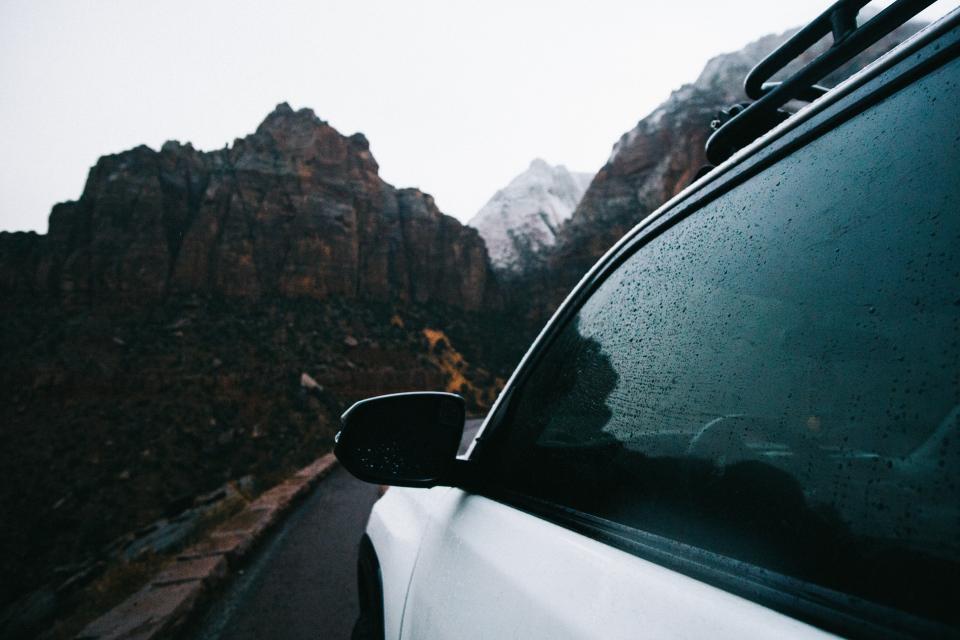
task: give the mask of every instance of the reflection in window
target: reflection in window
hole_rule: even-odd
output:
[[[956,623],[960,566],[960,378],[960,162],[960,137],[942,135],[960,121],[950,79],[958,74],[956,61],[821,138],[665,232],[631,257],[602,284],[548,349],[514,399],[497,448],[497,478],[509,488],[910,612]]]

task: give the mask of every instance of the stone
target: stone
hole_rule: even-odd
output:
[[[276,511],[284,511],[299,497],[309,488],[309,484],[304,479],[295,477],[280,484],[263,493],[249,505],[251,509],[264,509]]]
[[[248,496],[253,493],[255,486],[255,481],[253,476],[248,474],[236,480],[235,486],[241,495]]]
[[[313,480],[321,478],[328,474],[337,463],[336,457],[331,453],[319,458],[309,465],[296,473],[294,477],[307,478]]]
[[[244,532],[234,532],[214,531],[204,540],[182,551],[177,557],[183,559],[190,559],[211,556],[223,556],[231,563],[239,561],[250,549],[255,541],[252,536]]]
[[[78,634],[77,640],[147,640],[167,635],[180,624],[203,594],[205,587],[200,579],[186,582],[161,586],[150,585],[139,591],[119,605],[91,623]]]
[[[279,514],[277,509],[272,506],[265,506],[261,508],[255,508],[251,506],[229,519],[223,524],[216,528],[216,533],[245,534],[256,539],[273,524]]]
[[[150,581],[154,587],[164,586],[197,580],[202,581],[209,585],[225,577],[227,572],[227,562],[224,555],[210,555],[199,557],[186,557],[181,555]]]
[[[300,381],[300,385],[305,389],[313,391],[323,391],[323,386],[318,383],[313,377],[305,372],[301,374]]]

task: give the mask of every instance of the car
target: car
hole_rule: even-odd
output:
[[[631,230],[590,270],[547,323],[504,388],[466,455],[457,456],[465,416],[463,400],[448,393],[397,394],[360,401],[344,414],[334,453],[360,479],[393,487],[374,506],[359,551],[360,612],[354,638],[688,638],[960,637],[960,113],[960,10],[949,14],[829,91],[813,84],[929,3],[896,1],[858,27],[855,18],[864,1],[837,3],[757,66],[746,81],[752,104],[728,111],[707,145],[713,168]],[[778,85],[766,80],[830,31],[835,44]],[[788,101],[803,97],[811,101],[796,113],[787,112]]]

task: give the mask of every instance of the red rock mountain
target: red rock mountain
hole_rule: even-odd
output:
[[[263,488],[331,448],[340,413],[352,402],[368,395],[418,389],[448,390],[463,394],[473,414],[486,411],[516,358],[522,336],[503,335],[497,288],[479,232],[438,211],[431,197],[414,189],[396,189],[382,180],[366,139],[361,134],[345,137],[312,113],[280,104],[253,133],[220,150],[205,152],[171,141],[156,152],[144,146],[101,158],[91,170],[80,199],[53,207],[48,234],[0,233],[0,465],[7,473],[1,487],[0,574],[19,578],[0,582],[0,636],[8,637],[9,625],[30,602],[42,602],[44,610],[26,616],[37,624],[78,604],[82,586],[99,575],[112,541],[187,508],[196,497],[229,481],[247,477]]]
[[[0,287],[54,292],[69,296],[150,299],[173,293],[211,293],[248,298],[268,296],[437,302],[472,311],[491,301],[491,281],[485,247],[476,231],[441,213],[430,196],[414,189],[396,189],[378,177],[378,166],[362,133],[346,138],[307,109],[295,111],[281,103],[253,133],[222,150],[204,152],[170,141],[157,152],[144,146],[101,158],[91,170],[80,200],[59,204],[52,211],[47,237],[30,234],[0,234]]]

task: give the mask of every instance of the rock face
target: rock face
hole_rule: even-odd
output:
[[[377,165],[362,134],[345,137],[306,109],[296,111],[281,103],[253,133],[221,151],[205,152],[170,141],[158,152],[144,146],[100,159],[90,173],[81,199],[54,207],[47,237],[0,234],[0,287],[44,291],[67,296],[152,299],[173,293],[214,293],[233,297],[256,298],[267,296],[324,298],[339,297],[383,301],[437,302],[468,310],[480,308],[491,293],[489,267],[480,234],[439,211],[430,196],[413,189],[396,189],[379,178]]]
[[[617,141],[607,162],[596,175],[574,213],[558,232],[555,246],[541,254],[537,263],[528,268],[524,275],[523,293],[512,292],[512,296],[521,300],[540,299],[540,308],[529,313],[544,320],[595,261],[623,235],[650,213],[688,185],[706,163],[704,147],[710,133],[709,124],[720,108],[746,99],[742,89],[743,80],[752,67],[794,32],[767,36],[749,44],[739,51],[718,56],[710,60],[696,80],[673,92],[668,99]],[[896,30],[821,83],[831,86],[903,41],[924,25],[910,23]],[[802,60],[787,67],[787,73],[819,54],[826,45],[822,44],[803,55]]]
[[[417,389],[450,389],[463,395],[471,413],[484,414],[516,359],[518,337],[503,335],[497,287],[480,233],[439,212],[431,197],[414,189],[396,189],[383,181],[363,135],[343,136],[312,113],[280,104],[253,133],[218,151],[205,152],[171,141],[156,152],[144,146],[101,158],[91,171],[80,199],[55,206],[46,235],[0,232],[0,386],[5,392],[0,407],[0,465],[8,474],[0,492],[5,515],[0,525],[0,575],[18,575],[18,581],[0,581],[0,636],[5,637],[6,614],[26,591],[58,586],[81,567],[97,563],[110,540],[179,511],[196,496],[242,476],[268,485],[331,448],[341,412],[361,397]]]
[[[559,227],[570,217],[590,183],[594,174],[569,172],[563,165],[552,166],[541,159],[534,159],[526,171],[517,176],[504,188],[496,193],[468,224],[477,229],[485,241],[493,266],[498,269],[514,272],[522,271],[543,249],[554,245]]]
[[[33,289],[39,265],[44,237],[33,232],[0,232],[0,291],[21,291]]]

